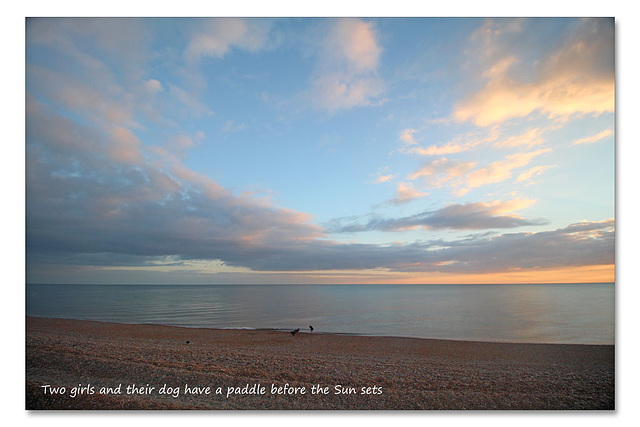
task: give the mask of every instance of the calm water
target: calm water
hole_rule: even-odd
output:
[[[30,316],[80,319],[130,323],[146,323],[192,327],[276,329],[308,328],[312,324],[318,333],[338,333],[510,342],[614,344],[614,284],[545,285],[303,285],[299,286],[277,285],[156,285],[28,285],[26,289],[26,313]]]

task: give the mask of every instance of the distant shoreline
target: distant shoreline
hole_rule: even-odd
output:
[[[320,331],[316,329],[312,334],[317,335],[343,336],[354,337],[358,337],[410,339],[434,341],[488,344],[510,344],[533,345],[566,345],[589,346],[610,346],[614,348],[615,344],[601,343],[577,343],[565,342],[561,343],[549,342],[535,342],[501,341],[477,340],[464,339],[442,338],[419,337],[395,335],[373,334],[354,332],[344,332]],[[67,317],[27,316],[27,318],[51,320],[66,320],[82,322],[91,322],[116,325],[134,325],[160,327],[175,328],[180,328],[188,330],[196,330],[198,329],[216,331],[258,331],[269,332],[288,333],[291,329],[283,328],[266,328],[244,327],[211,327],[195,326],[175,325],[143,322],[139,323],[135,322],[120,322],[102,320],[86,319]],[[301,333],[310,333],[309,328],[300,328]]]
[[[615,409],[615,345],[490,343],[416,338],[365,336],[301,332],[295,336],[281,331],[194,328],[26,317],[26,409],[393,409],[570,409]],[[224,389],[221,395],[111,394],[98,394],[99,388],[147,384],[158,392],[163,385],[180,389],[198,386]],[[306,390],[306,394],[272,394],[268,387],[283,387],[287,385]],[[257,384],[267,387],[265,395],[243,395],[241,390]],[[69,397],[72,387],[94,387],[94,394]],[[43,385],[65,387],[67,394],[46,394]],[[335,385],[356,390],[356,395],[333,394]],[[328,387],[329,394],[310,394],[314,384]],[[239,393],[226,396],[229,387]]]

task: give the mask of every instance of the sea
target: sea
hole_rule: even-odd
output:
[[[615,344],[615,287],[613,283],[590,283],[586,284],[466,284],[426,285],[50,285],[27,284],[26,289],[26,312],[27,316],[101,321],[134,324],[154,324],[186,327],[273,330],[287,331],[298,328],[302,331],[317,333],[407,337],[489,342],[594,344]]]

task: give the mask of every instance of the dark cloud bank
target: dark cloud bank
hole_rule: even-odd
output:
[[[525,226],[545,225],[549,222],[543,219],[528,220],[515,215],[495,214],[489,205],[479,202],[480,203],[457,204],[448,206],[435,211],[429,211],[410,216],[398,218],[373,218],[363,224],[359,222],[359,218],[343,219],[338,219],[327,224],[327,228],[330,232],[339,233],[350,233],[368,231],[395,231],[419,227],[436,230],[446,229],[463,230],[502,229]]]
[[[247,267],[256,271],[289,271],[386,268],[394,271],[453,272],[491,272],[516,268],[557,267],[612,264],[614,260],[614,220],[577,223],[557,230],[534,233],[510,233],[492,237],[480,236],[454,241],[428,241],[384,246],[369,244],[342,244],[323,239],[326,235],[323,229],[307,222],[305,216],[252,199],[238,197],[205,181],[178,179],[175,170],[156,168],[145,160],[117,161],[109,154],[107,142],[99,144],[104,138],[40,106],[29,110],[27,122],[27,227],[26,232],[27,270],[45,269],[47,265],[56,265],[59,270],[65,265],[134,266],[178,264],[185,260],[221,260],[228,265]],[[471,204],[454,206],[405,218],[369,221],[363,225],[335,225],[342,231],[389,230],[412,226],[467,229],[506,228],[542,224],[542,220],[529,220],[507,215],[494,215]]]

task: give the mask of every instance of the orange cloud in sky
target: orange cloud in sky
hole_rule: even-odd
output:
[[[454,154],[466,151],[483,144],[492,143],[496,141],[500,135],[498,126],[488,129],[483,129],[479,131],[468,132],[456,135],[453,139],[441,145],[419,146],[413,135],[417,132],[415,129],[405,129],[401,134],[399,139],[404,143],[400,150],[401,152],[406,153],[424,155],[437,155]]]
[[[612,56],[614,51],[613,37],[602,36],[605,31],[614,34],[609,22],[595,20],[583,20],[575,30],[574,34],[555,54],[537,61],[533,69],[534,77],[527,80],[522,79],[517,72],[511,72],[522,60],[513,56],[494,58],[483,75],[487,80],[483,88],[459,102],[452,116],[459,121],[471,121],[480,126],[487,126],[505,121],[512,118],[524,117],[536,111],[553,118],[561,118],[565,119],[574,114],[597,114],[614,111],[614,102],[615,90],[613,69],[602,66],[604,59]]]
[[[441,146],[431,146],[424,148],[425,147],[413,146],[402,151],[423,155],[434,155],[455,154],[466,150],[469,148],[469,144],[462,144],[451,142]]]
[[[488,202],[484,204],[491,209],[488,210],[491,214],[496,215],[508,213],[524,209],[532,205],[536,201],[529,199],[516,198],[511,200],[505,201],[498,201]]]
[[[383,175],[379,173],[378,172],[378,176],[374,182],[377,183],[383,183],[388,181],[392,179],[395,176],[392,174]]]
[[[518,153],[507,155],[504,160],[496,161],[480,169],[474,169],[477,162],[450,160],[443,158],[425,164],[407,177],[412,180],[420,178],[424,179],[427,184],[438,187],[449,185],[454,188],[454,193],[461,197],[471,189],[507,180],[512,177],[512,170],[527,166],[534,157],[551,151],[551,149],[541,149],[533,152]]]
[[[395,197],[392,201],[392,203],[397,204],[407,203],[408,202],[415,199],[424,197],[428,195],[428,193],[422,192],[415,189],[411,183],[402,182],[398,183]]]
[[[537,166],[530,169],[520,174],[516,180],[518,182],[522,182],[530,180],[532,178],[540,175],[550,168],[555,167],[551,165],[552,166]]]
[[[577,140],[572,143],[574,144],[588,144],[596,142],[613,135],[613,131],[611,129],[607,129],[605,130],[598,133],[598,134],[587,137],[582,138]]]
[[[536,145],[540,145],[545,142],[541,135],[543,131],[538,128],[534,128],[529,130],[522,134],[518,135],[511,136],[505,140],[501,140],[495,143],[495,147],[509,147],[526,146],[530,147]]]
[[[416,142],[413,136],[413,135],[416,131],[417,130],[410,128],[412,129],[404,129],[401,133],[399,138],[402,142],[406,144],[411,145],[415,144]]]
[[[454,179],[462,176],[473,168],[476,164],[476,162],[471,162],[452,160],[443,157],[443,158],[425,164],[413,173],[409,175],[409,179],[416,179],[421,177],[430,178],[429,181],[431,185],[439,186]]]
[[[551,151],[550,149],[543,149],[527,153],[517,153],[509,155],[503,160],[494,162],[484,168],[472,171],[466,176],[466,183],[469,188],[475,188],[480,186],[503,181],[512,177],[512,170],[525,166],[535,157],[541,154]]]

